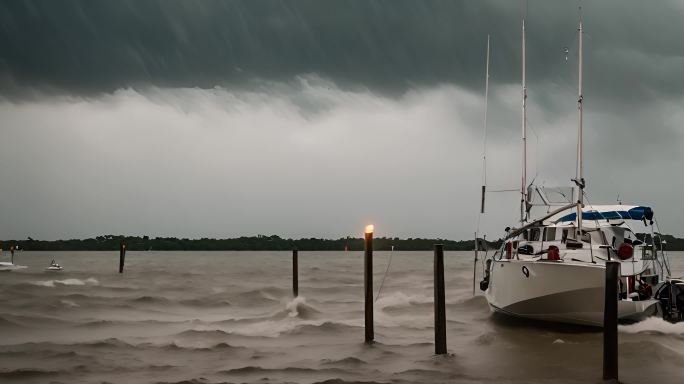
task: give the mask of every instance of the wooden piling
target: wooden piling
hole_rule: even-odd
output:
[[[298,250],[292,250],[292,259],[293,287],[293,295],[294,297],[298,297]]]
[[[615,261],[606,261],[605,286],[603,336],[603,380],[618,380],[618,337],[617,330],[618,308],[618,292],[617,290],[620,267],[620,263]]]
[[[123,273],[124,266],[125,262],[126,244],[122,242],[121,244],[120,242],[120,258],[119,269],[119,273]]]
[[[434,244],[434,311],[435,345],[435,354],[447,354],[446,333],[445,295],[444,268],[443,244]]]
[[[367,230],[365,235],[364,274],[365,306],[365,342],[369,344],[373,342],[374,338],[373,309],[373,232]]]

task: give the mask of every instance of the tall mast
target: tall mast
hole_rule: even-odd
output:
[[[486,67],[485,88],[484,111],[483,143],[482,178],[482,184],[481,207],[480,214],[485,214],[485,200],[487,180],[486,178],[487,172],[486,158],[487,144],[487,125],[488,103],[489,76],[490,46],[490,36],[488,33],[487,38]],[[479,215],[478,217],[478,230],[479,228]]]
[[[583,28],[581,14],[581,6],[580,8],[580,17],[578,29],[579,39],[579,47],[578,72],[579,76],[578,85],[578,99],[577,103],[578,113],[578,129],[577,152],[576,178],[575,180],[577,195],[577,225],[578,239],[581,234],[582,224],[583,191],[585,184],[583,173]]]
[[[526,221],[526,195],[527,173],[527,145],[526,141],[527,133],[527,121],[526,117],[527,113],[527,106],[526,101],[527,97],[526,76],[526,23],[525,16],[523,16],[522,21],[522,148],[522,165],[521,188],[520,217],[521,224]]]
[[[489,75],[490,55],[490,36],[488,33],[487,38],[486,66],[485,88],[484,111],[484,123],[483,134],[484,138],[483,159],[483,184],[486,185],[486,151],[487,125],[488,103]]]

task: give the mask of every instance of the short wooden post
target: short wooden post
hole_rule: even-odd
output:
[[[126,244],[122,242],[120,244],[120,258],[119,269],[119,273],[123,273],[124,266],[125,262]]]
[[[618,309],[618,294],[617,290],[620,267],[620,263],[615,261],[606,261],[605,286],[604,317],[603,332],[603,380],[618,380],[618,336],[617,331]]]
[[[434,244],[434,307],[435,341],[435,354],[447,354],[446,333],[445,295],[444,269],[443,244]]]
[[[298,297],[298,250],[292,250],[292,265],[293,271],[292,269],[293,277],[293,295],[294,297]]]
[[[365,301],[365,342],[369,344],[373,342],[374,338],[373,309],[373,225],[366,226],[364,247],[365,251],[364,258],[364,279]]]

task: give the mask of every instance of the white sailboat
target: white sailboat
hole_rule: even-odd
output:
[[[522,22],[522,161],[520,219],[515,228],[507,228],[502,245],[486,262],[485,275],[480,287],[493,311],[526,318],[558,322],[597,326],[602,326],[603,318],[605,282],[605,263],[610,260],[622,263],[619,290],[618,318],[622,320],[635,320],[656,313],[659,301],[654,294],[670,272],[664,242],[660,240],[652,209],[645,206],[611,205],[593,206],[584,202],[583,147],[583,121],[582,58],[583,28],[581,18],[578,26],[579,38],[578,131],[576,175],[574,190],[564,201],[548,197],[553,190],[527,184],[526,166],[527,106],[527,94],[525,64],[525,17]],[[650,236],[638,240],[635,223],[641,222],[650,232]],[[533,207],[542,207],[545,212],[535,219],[530,218]]]

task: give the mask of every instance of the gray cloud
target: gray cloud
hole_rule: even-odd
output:
[[[3,117],[0,195],[0,231],[10,237],[56,238],[89,236],[105,233],[120,233],[201,237],[276,233],[288,236],[342,236],[356,233],[367,221],[376,223],[379,235],[469,238],[475,227],[480,178],[482,96],[454,86],[420,88],[393,99],[367,91],[344,91],[329,81],[314,77],[287,84],[274,84],[265,90],[233,91],[224,89],[150,88],[143,93],[127,89],[97,98],[65,96],[16,103],[0,102],[0,113]],[[587,168],[592,202],[613,202],[618,191],[626,201],[653,203],[657,211],[667,206],[660,218],[665,227],[675,233],[683,213],[671,191],[681,183],[671,177],[682,162],[681,149],[642,152],[627,146],[613,144],[602,137],[616,135],[628,117],[594,114],[588,117],[588,127],[611,127],[609,132],[588,129]],[[567,114],[541,114],[535,131],[541,140],[530,139],[530,174],[548,185],[567,185],[574,172],[574,144],[576,120],[572,107]],[[517,87],[498,88],[493,98],[488,156],[490,187],[518,187],[520,159],[518,143],[518,115]],[[516,217],[517,194],[490,195],[483,228],[495,237]],[[652,113],[669,112],[673,122],[684,117],[671,103]],[[301,105],[319,104],[314,115]],[[532,99],[530,111],[543,111]],[[682,143],[681,134],[668,140]]]
[[[520,3],[504,1],[470,2],[435,1],[283,2],[22,1],[0,3],[0,175],[0,231],[4,237],[64,238],[116,233],[186,236],[227,236],[274,233],[290,236],[341,236],[353,234],[367,222],[375,222],[381,235],[471,238],[479,199],[484,46],[487,32],[492,35],[493,48],[488,157],[490,187],[517,188],[519,181],[520,143],[519,37]],[[585,4],[586,50],[586,158],[591,202],[613,202],[618,192],[625,202],[653,204],[666,231],[677,234],[684,223],[675,192],[684,186],[677,177],[684,155],[681,105],[684,101],[682,4],[663,1],[657,8],[638,1],[602,1]],[[576,116],[576,3],[532,1],[529,8],[530,174],[548,185],[567,185],[574,172]],[[516,194],[491,195],[482,227],[494,237],[517,216]],[[562,51],[566,45],[572,50],[567,63]]]

